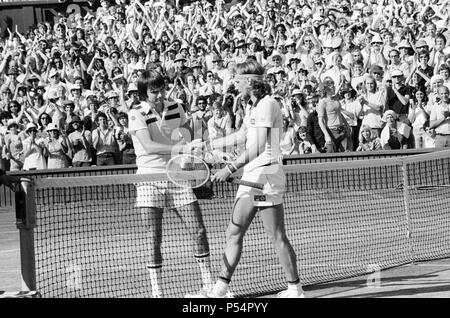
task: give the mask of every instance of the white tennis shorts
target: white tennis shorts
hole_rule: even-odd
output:
[[[278,164],[267,167],[258,167],[248,172],[244,172],[241,179],[247,181],[255,182],[264,184],[264,189],[262,190],[241,185],[239,187],[236,196],[236,200],[240,198],[250,198],[252,201],[254,206],[260,207],[275,206],[283,203],[283,197],[285,190],[286,177],[283,169],[281,165]]]
[[[136,184],[136,207],[144,207],[167,208],[178,208],[195,202],[197,199],[191,188],[180,187],[169,181],[153,181],[149,182],[140,182]],[[139,168],[137,174],[148,174],[155,171]]]

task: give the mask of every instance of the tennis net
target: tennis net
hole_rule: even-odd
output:
[[[434,153],[387,160],[373,160],[284,166],[287,176],[287,190],[284,204],[287,232],[297,256],[301,280],[304,285],[317,284],[369,273],[375,269],[384,269],[420,260],[442,258],[450,255],[450,151],[439,151]],[[139,208],[135,207],[137,182],[159,179],[163,176],[113,175],[109,176],[41,179],[27,189],[26,227],[33,233],[22,238],[30,242],[22,245],[29,249],[27,275],[35,279],[36,289],[45,297],[151,297],[150,279],[146,267],[151,241]],[[266,234],[258,214],[245,237],[243,254],[231,285],[232,292],[238,296],[256,296],[273,293],[285,288],[285,279],[273,247]],[[162,289],[165,297],[183,297],[186,293],[201,289],[201,273],[194,260],[190,234],[174,211],[166,210],[163,218],[162,251],[164,259]],[[213,184],[215,196],[209,200],[199,200],[209,240],[214,276],[219,273],[225,241],[225,231],[230,218],[237,186],[229,183]]]

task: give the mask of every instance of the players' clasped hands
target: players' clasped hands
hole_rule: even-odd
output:
[[[209,151],[206,142],[199,139],[195,139],[186,145],[185,152],[197,157],[205,158],[209,155],[213,157],[213,156]],[[226,182],[230,177],[232,172],[226,167],[211,175],[211,182]]]

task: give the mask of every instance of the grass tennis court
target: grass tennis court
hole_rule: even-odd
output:
[[[285,197],[286,222],[288,234],[297,255],[302,283],[313,289],[321,284],[366,274],[375,268],[384,269],[424,260],[444,258],[450,256],[450,218],[449,211],[450,197],[448,156],[434,154],[430,161],[434,168],[423,175],[417,175],[412,158],[405,164],[399,160],[389,162],[373,161],[345,164],[299,166],[288,169],[299,169],[288,173],[288,191]],[[36,271],[38,290],[46,297],[149,297],[151,293],[148,275],[145,269],[149,239],[139,211],[134,207],[135,189],[131,176],[112,176],[101,179],[97,178],[72,180],[65,186],[63,181],[36,190],[36,213],[38,221],[35,230]],[[272,246],[265,234],[258,216],[246,237],[243,255],[232,284],[232,290],[238,297],[271,295],[285,287],[285,280]],[[200,288],[200,274],[192,255],[192,247],[186,231],[174,213],[167,213],[164,220],[163,233],[163,253],[165,267],[162,287],[166,297],[181,297]],[[216,197],[212,200],[200,201],[209,237],[214,274],[218,272],[225,239],[225,230],[230,217],[236,186],[224,183],[216,189]],[[90,185],[101,180],[101,185]],[[410,172],[412,177],[404,179]]]
[[[450,259],[439,260],[409,264],[391,269],[382,271],[381,276],[380,287],[367,287],[367,275],[360,276],[348,279],[304,287],[309,297],[331,298],[338,297],[450,297]],[[19,257],[18,232],[15,227],[15,223],[14,214],[5,209],[1,209],[0,214],[0,290],[16,291],[20,289],[20,274],[19,270],[20,262]],[[244,270],[244,264],[240,264],[241,270]],[[261,297],[272,297],[272,294]]]

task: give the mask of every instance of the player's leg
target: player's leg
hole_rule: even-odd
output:
[[[209,246],[206,229],[204,223],[203,218],[199,204],[195,195],[191,189],[182,188],[169,185],[167,193],[167,202],[168,206],[172,207],[179,216],[183,222],[192,239],[194,248],[194,258],[200,269],[202,280],[202,287],[199,292],[187,294],[186,297],[204,297],[211,288],[213,284],[212,278]]]
[[[160,284],[161,282],[162,267],[163,261],[161,252],[162,232],[163,208],[147,207],[141,207],[141,215],[151,243],[149,245],[149,260],[147,264],[147,269],[150,275],[150,279],[152,288],[152,296],[156,298],[162,297],[162,293]]]
[[[230,222],[226,231],[226,244],[223,256],[223,264],[221,272],[212,292],[209,296],[212,297],[226,297],[228,290],[228,286],[239,262],[241,257],[243,246],[243,241],[245,234],[254,218],[257,211],[253,204],[253,201],[250,196],[245,196],[243,197],[238,197],[235,202]]]
[[[156,182],[140,183],[136,188],[136,207],[140,208],[142,221],[144,225],[150,240],[149,249],[149,260],[147,264],[147,268],[149,273],[152,287],[152,296],[158,298],[163,296],[161,290],[161,276],[163,260],[161,252],[163,211],[166,204],[166,200],[165,193],[166,183]]]
[[[296,256],[295,252],[287,237],[285,228],[284,211],[282,203],[277,205],[265,207],[261,209],[260,214],[265,229],[270,239],[273,243],[277,254],[286,276],[288,283],[288,289],[278,295],[281,297],[303,297],[303,290],[299,280]]]
[[[203,285],[198,296],[206,295],[207,292],[211,290],[213,283],[211,269],[210,256],[209,243],[207,237],[207,233],[198,201],[195,201],[187,205],[177,208],[178,213],[186,227],[193,241],[194,251],[194,257],[200,269]],[[188,294],[187,297],[195,297],[196,294]]]

